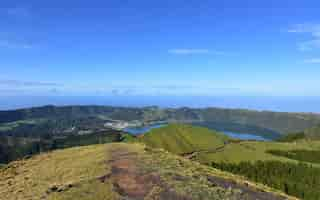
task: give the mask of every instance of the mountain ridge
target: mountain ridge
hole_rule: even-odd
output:
[[[41,118],[54,119],[70,119],[82,117],[98,117],[96,116],[117,120],[133,121],[131,120],[148,121],[189,122],[210,122],[218,124],[231,123],[240,126],[250,126],[259,128],[266,131],[270,130],[270,133],[274,132],[282,134],[287,134],[302,131],[313,126],[320,124],[320,114],[308,113],[294,113],[282,112],[260,111],[241,109],[207,108],[186,108],[188,107],[177,108],[141,107],[143,108],[125,107],[99,106],[62,106],[58,107],[54,106],[45,106],[43,107],[39,107],[7,111],[0,111],[0,123],[4,123],[27,119],[37,119]]]

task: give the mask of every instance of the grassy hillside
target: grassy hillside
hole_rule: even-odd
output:
[[[182,154],[191,153],[196,151],[211,150],[218,148],[224,145],[229,139],[228,137],[224,135],[206,128],[193,126],[189,125],[179,124],[170,124],[170,125],[156,129],[154,129],[142,136],[138,138],[139,141],[144,143],[152,147],[157,148],[162,148],[176,154]]]
[[[315,139],[320,139],[320,125],[316,125],[318,126],[315,126],[311,128],[306,129],[304,132],[304,134],[308,137],[306,138]]]
[[[162,148],[177,154],[183,154],[187,158],[198,161],[201,163],[234,173],[245,176],[250,179],[270,186],[281,190],[286,193],[305,199],[311,200],[320,198],[320,192],[319,181],[316,177],[320,176],[320,141],[304,140],[300,140],[297,142],[270,142],[248,141],[239,141],[231,140],[222,136],[218,133],[209,131],[208,129],[178,124],[174,124],[167,127],[152,130],[139,140],[153,147]]]
[[[217,152],[202,152],[197,155],[197,160],[203,163],[220,162],[239,163],[243,161],[248,161],[252,162],[260,160],[264,161],[265,160],[273,160],[285,162],[293,162],[297,163],[297,160],[290,159],[280,156],[273,155],[268,151],[275,150],[285,151],[302,150],[310,151],[315,150],[320,150],[320,142],[314,141],[303,141],[296,143],[267,142],[249,141],[243,141],[236,143],[228,143],[224,148]]]
[[[296,141],[308,139],[306,140],[315,140],[313,139],[319,140],[320,138],[320,125],[318,125],[313,127],[305,129],[304,131],[291,134],[286,135],[283,137],[279,139],[279,141],[286,142],[291,142]]]
[[[244,199],[258,199],[267,200],[294,199],[262,185],[250,182],[240,177],[198,164],[163,151],[150,149],[138,144],[114,144],[97,145],[60,150],[36,156],[26,160],[11,163],[0,170],[0,190],[1,198],[9,200],[18,199],[30,200],[35,199],[60,200],[74,200],[79,199],[83,200],[100,199],[110,200],[117,199],[157,199],[161,200],[174,199],[199,199],[203,200]]]
[[[137,141],[144,143],[153,148],[161,148],[176,154],[180,154],[195,153],[193,158],[202,163],[223,162],[238,163],[244,161],[273,160],[287,162],[297,162],[294,160],[282,156],[275,155],[269,151],[275,150],[282,151],[292,151],[296,150],[303,151],[320,151],[320,141],[303,140],[294,143],[288,142],[272,142],[250,141],[241,141],[233,140],[222,134],[205,128],[182,124],[170,124],[170,125],[156,129],[154,129],[142,136],[138,137]]]

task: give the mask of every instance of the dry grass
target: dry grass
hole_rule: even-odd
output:
[[[76,199],[76,197],[81,197],[81,199],[94,199],[102,197],[106,197],[103,199],[113,199],[114,195],[110,184],[106,183],[102,185],[96,178],[105,174],[108,169],[104,163],[107,156],[106,146],[102,145],[97,145],[93,146],[83,147],[56,151],[46,154],[36,156],[28,160],[24,160],[11,163],[5,169],[1,169],[0,188],[0,197],[7,200],[16,199],[26,200],[29,199],[52,199],[56,200],[61,199]]]

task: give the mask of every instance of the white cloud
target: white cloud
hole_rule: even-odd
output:
[[[288,30],[289,33],[304,34],[306,34],[310,36],[310,40],[308,40],[298,43],[298,49],[302,51],[309,51],[318,48],[320,48],[320,24],[311,24],[305,23],[307,24],[297,24],[292,27]]]
[[[313,59],[308,59],[304,61],[305,63],[316,64],[320,64],[320,58],[311,58]]]

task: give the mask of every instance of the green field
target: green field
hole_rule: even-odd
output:
[[[222,134],[205,128],[181,124],[170,124],[168,126],[152,130],[144,135],[138,138],[138,142],[142,142],[152,147],[157,148],[161,148],[176,154],[183,154],[197,152],[194,158],[202,163],[221,162],[225,162],[238,163],[244,161],[272,160],[291,162],[297,162],[295,160],[269,153],[268,151],[273,150],[289,151],[296,150],[305,150],[309,151],[314,150],[320,150],[320,141],[302,140],[295,142],[272,142],[250,141],[240,141],[233,140]]]
[[[273,150],[291,151],[294,150],[320,150],[320,141],[304,141],[306,140],[298,142],[292,143],[270,142],[246,141],[241,142],[237,143],[230,143],[224,147],[221,151],[213,153],[199,153],[197,159],[202,163],[209,163],[213,161],[216,162],[225,162],[238,163],[242,161],[249,161],[251,162],[261,160],[273,160],[289,162],[296,162],[298,161],[281,156],[277,156],[267,152]]]
[[[137,140],[148,145],[154,148],[162,148],[176,154],[182,154],[191,153],[196,151],[209,150],[213,150],[222,146],[230,139],[224,135],[206,128],[191,126],[192,125],[176,124],[171,124],[162,128],[154,129],[142,136]]]

